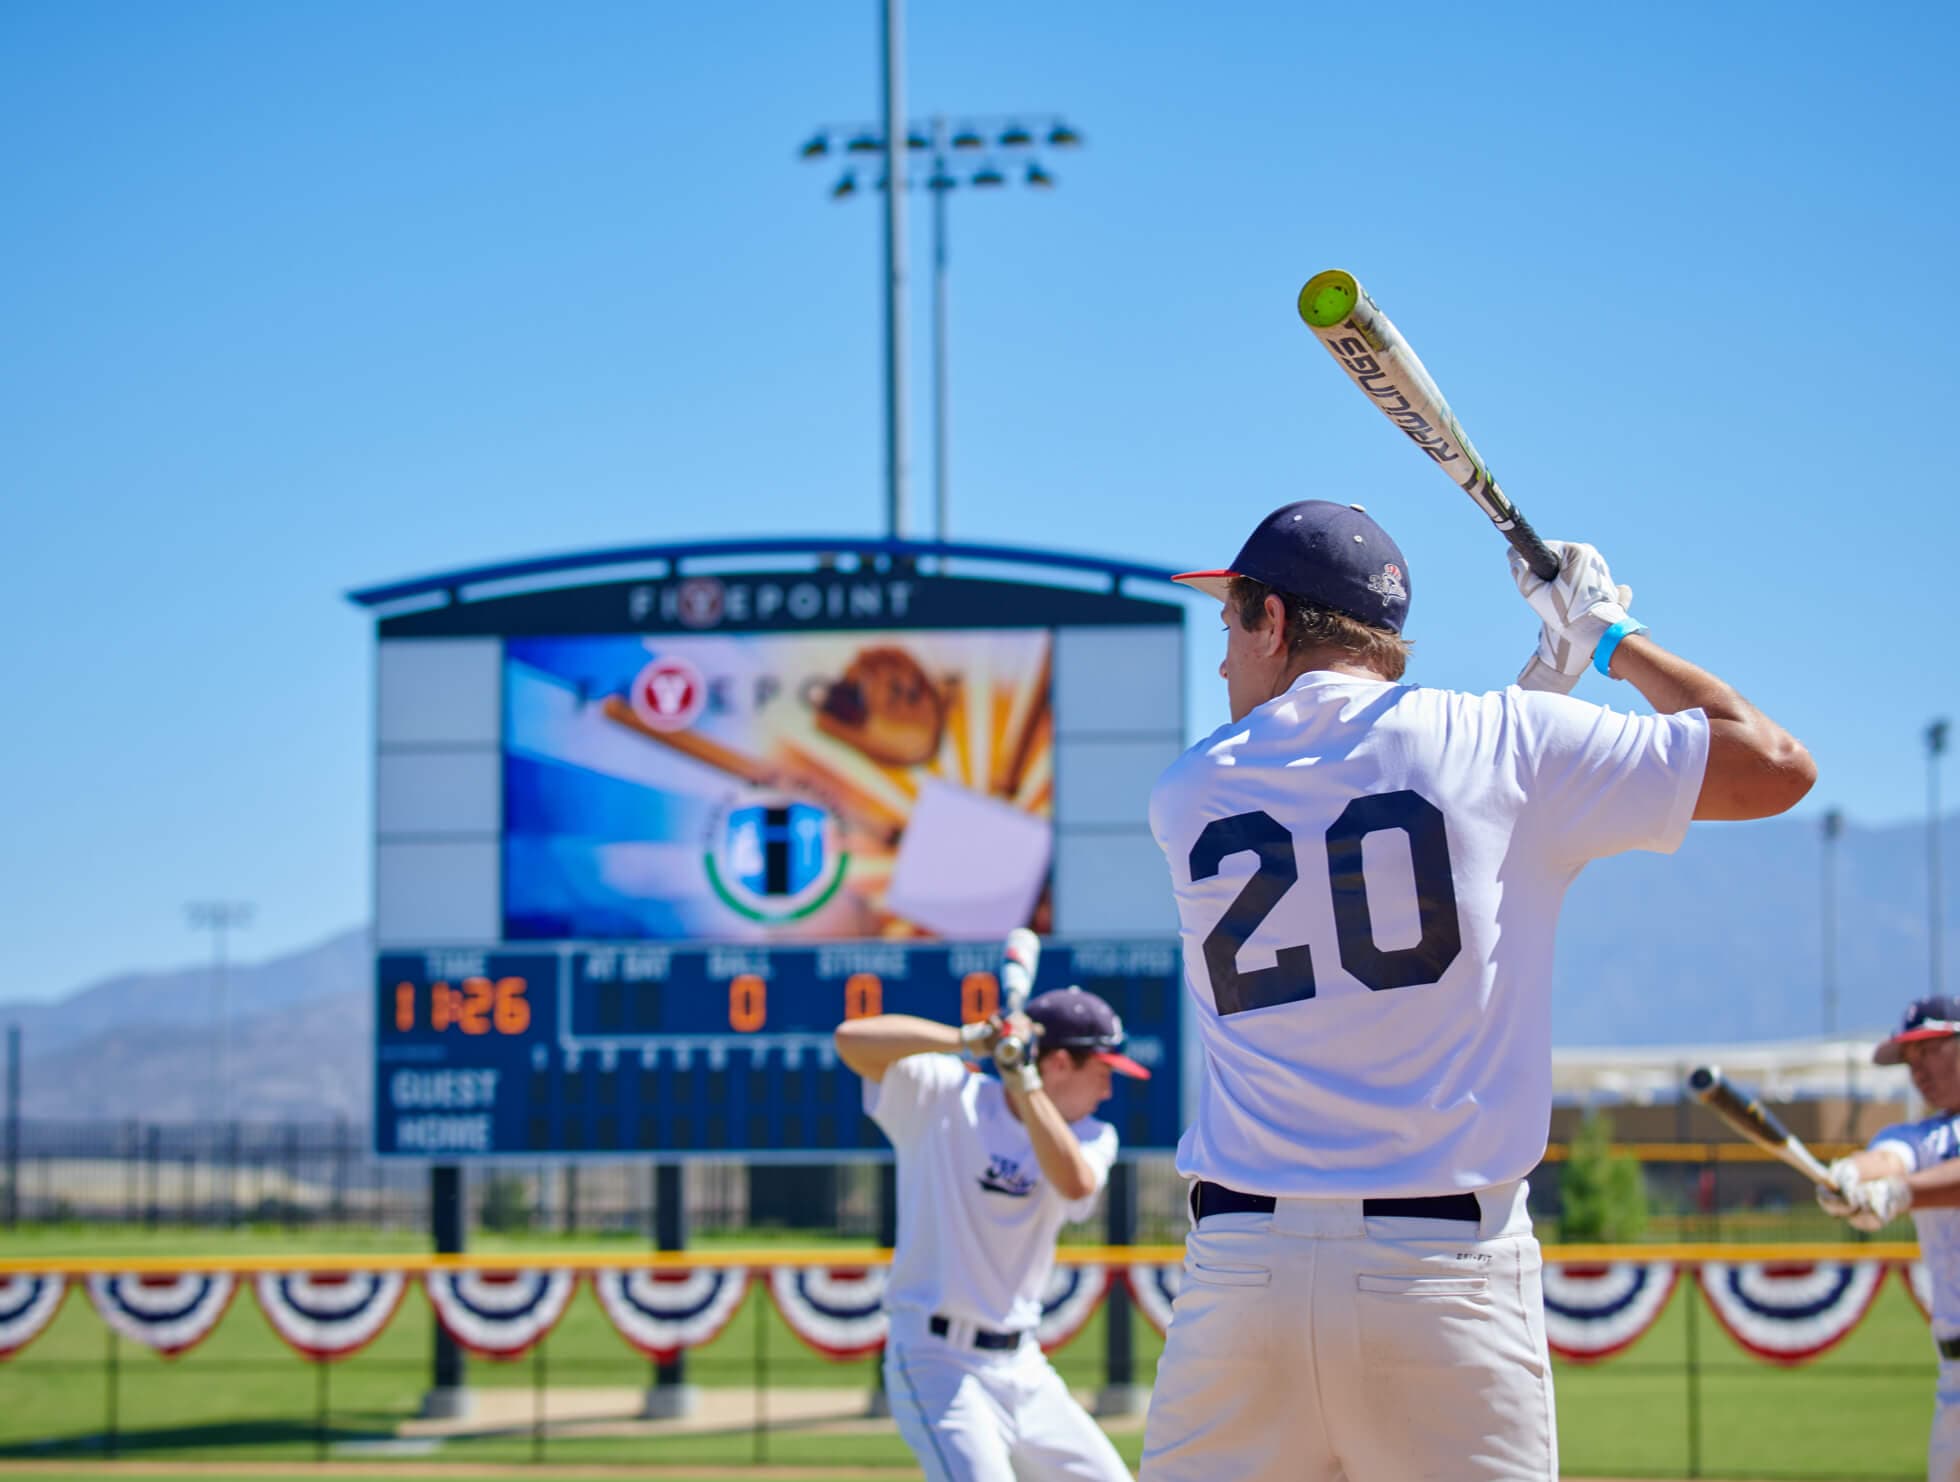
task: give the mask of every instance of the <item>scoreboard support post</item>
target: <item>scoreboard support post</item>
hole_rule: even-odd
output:
[[[898,1227],[897,1168],[895,1155],[878,1165],[876,1205],[877,1238],[880,1248],[891,1249],[895,1247]],[[888,1418],[891,1414],[889,1397],[886,1391],[883,1363],[879,1361],[874,1370],[874,1385],[868,1401],[868,1415],[874,1418]]]
[[[432,1385],[424,1398],[421,1415],[432,1420],[467,1417],[472,1407],[463,1351],[440,1323],[434,1325]],[[461,1253],[465,1248],[466,1214],[464,1172],[460,1165],[435,1165],[429,1171],[431,1225],[437,1254]]]
[[[1105,1382],[1096,1399],[1095,1412],[1100,1415],[1128,1415],[1141,1413],[1148,1398],[1148,1389],[1140,1390],[1134,1381],[1134,1352],[1130,1292],[1121,1282],[1113,1282],[1105,1300]],[[1106,1199],[1106,1244],[1116,1248],[1129,1246],[1135,1243],[1138,1211],[1136,1170],[1133,1162],[1119,1159],[1110,1170]]]
[[[684,1250],[687,1243],[687,1219],[684,1190],[684,1165],[671,1160],[653,1165],[655,1246],[662,1251]],[[679,1418],[692,1414],[698,1404],[698,1390],[687,1382],[685,1353],[678,1353],[671,1360],[654,1364],[654,1384],[646,1393],[642,1413],[644,1418],[659,1419]]]

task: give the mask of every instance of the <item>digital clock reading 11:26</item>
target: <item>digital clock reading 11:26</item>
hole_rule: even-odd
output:
[[[396,1031],[407,1034],[424,1026],[438,1032],[453,1030],[466,1035],[523,1035],[529,1030],[533,1017],[526,978],[519,976],[466,976],[454,983],[439,980],[420,985],[406,979],[395,984],[393,999],[393,1021]]]

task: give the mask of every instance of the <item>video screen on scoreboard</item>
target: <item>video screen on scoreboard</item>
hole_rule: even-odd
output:
[[[999,937],[1019,925],[1048,930],[1053,808],[1052,631],[1010,630],[510,638],[504,655],[504,939],[616,939],[756,941]]]

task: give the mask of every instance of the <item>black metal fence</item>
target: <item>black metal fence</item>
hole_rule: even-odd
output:
[[[22,1120],[17,1126],[16,1152],[0,1166],[0,1218],[28,1224],[92,1223],[129,1226],[329,1228],[421,1232],[432,1226],[427,1166],[376,1158],[369,1150],[367,1128],[353,1123],[188,1123]],[[732,1159],[689,1162],[681,1179],[690,1230],[811,1229],[870,1239],[879,1231],[879,1163],[784,1164]],[[628,1234],[654,1229],[657,1153],[626,1161],[503,1162],[472,1168],[466,1181],[470,1228],[510,1233]],[[1184,1233],[1183,1184],[1166,1156],[1139,1160],[1140,1240],[1176,1240]]]
[[[365,1126],[349,1122],[220,1123],[96,1122],[21,1119],[0,1144],[0,1224],[94,1223],[126,1226],[326,1228],[426,1233],[432,1226],[427,1166],[373,1157]],[[1636,1145],[1650,1215],[1647,1237],[1662,1240],[1841,1239],[1842,1226],[1820,1216],[1801,1177],[1741,1144]],[[732,1158],[688,1162],[680,1178],[687,1229],[697,1231],[805,1229],[875,1240],[880,1230],[878,1162],[783,1165]],[[468,1228],[501,1233],[638,1234],[654,1229],[658,1153],[627,1160],[504,1162],[473,1167],[465,1181]],[[1185,1233],[1184,1186],[1167,1154],[1136,1158],[1137,1241],[1176,1242]],[[1548,1238],[1555,1238],[1565,1151],[1556,1145],[1532,1178],[1532,1208]]]

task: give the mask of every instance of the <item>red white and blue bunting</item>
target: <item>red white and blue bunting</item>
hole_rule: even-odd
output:
[[[1173,1304],[1182,1284],[1183,1267],[1181,1262],[1159,1263],[1133,1263],[1127,1267],[1125,1276],[1137,1309],[1160,1335],[1167,1333],[1171,1322]]]
[[[795,1268],[778,1266],[770,1271],[770,1292],[786,1323],[801,1341],[823,1356],[839,1360],[858,1358],[882,1349],[888,1325],[882,1303],[890,1268],[878,1267]]]
[[[58,1311],[67,1289],[67,1278],[59,1274],[0,1274],[0,1359],[5,1359],[27,1345],[46,1328]]]
[[[1042,1298],[1042,1314],[1037,1326],[1036,1337],[1044,1351],[1054,1352],[1074,1339],[1105,1298],[1109,1283],[1108,1269],[1101,1265],[1059,1266],[1054,1268]]]
[[[94,1275],[87,1278],[87,1290],[97,1311],[115,1332],[169,1357],[189,1350],[208,1336],[228,1308],[237,1288],[236,1278],[227,1272],[201,1273]]]
[[[1672,1263],[1631,1261],[1600,1264],[1549,1265],[1542,1272],[1546,1333],[1551,1352],[1579,1363],[1597,1362],[1623,1350],[1643,1335],[1659,1317],[1674,1289],[1679,1273]]]
[[[604,1270],[593,1273],[593,1288],[603,1310],[623,1339],[654,1360],[666,1363],[682,1350],[708,1343],[722,1331],[740,1306],[748,1287],[749,1273],[741,1268],[699,1268],[691,1270]]]
[[[1892,1265],[1923,1314],[1931,1304],[1930,1281],[1923,1261],[1704,1262],[1695,1281],[1721,1325],[1745,1350],[1771,1363],[1794,1365],[1814,1359],[1842,1341],[1866,1315]],[[1550,1264],[1543,1274],[1549,1348],[1569,1362],[1597,1362],[1622,1351],[1652,1327],[1670,1298],[1681,1268],[1666,1261]],[[658,1361],[712,1341],[726,1329],[761,1270],[661,1268],[595,1272],[592,1283],[602,1309],[626,1342]],[[443,1328],[473,1353],[502,1360],[519,1357],[544,1339],[563,1316],[580,1278],[573,1270],[427,1272],[424,1285]],[[259,1303],[280,1338],[309,1359],[332,1360],[355,1352],[384,1331],[398,1309],[409,1278],[397,1272],[311,1273],[299,1271],[259,1275],[254,1282]],[[231,1272],[91,1275],[84,1282],[97,1312],[119,1334],[168,1356],[185,1352],[209,1334],[225,1314],[240,1282]],[[767,1268],[769,1292],[792,1331],[814,1351],[839,1360],[863,1357],[882,1348],[887,1329],[883,1306],[888,1267]],[[1126,1281],[1138,1312],[1162,1334],[1169,1328],[1183,1276],[1182,1262],[1057,1267],[1044,1294],[1038,1341],[1050,1352],[1077,1338],[1116,1278]],[[49,1273],[0,1274],[0,1361],[20,1350],[51,1323],[67,1290],[84,1279]]]
[[[519,1358],[548,1334],[562,1316],[577,1285],[577,1272],[556,1269],[538,1270],[426,1272],[425,1289],[443,1327],[458,1344],[483,1357],[501,1360]]]
[[[1922,1315],[1930,1321],[1932,1313],[1933,1290],[1930,1272],[1925,1262],[1921,1261],[1899,1262],[1899,1272],[1902,1281]]]
[[[1696,1277],[1719,1322],[1741,1346],[1766,1361],[1787,1365],[1806,1363],[1834,1347],[1858,1325],[1874,1300],[1886,1268],[1880,1261],[1771,1263],[1758,1261],[1734,1263],[1709,1261],[1702,1265]]]
[[[378,1337],[393,1317],[408,1287],[402,1272],[265,1272],[257,1277],[254,1290],[259,1306],[280,1338],[302,1355],[321,1362],[348,1357]]]

